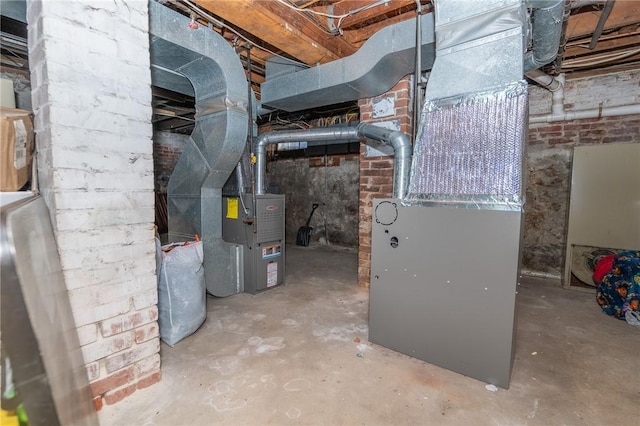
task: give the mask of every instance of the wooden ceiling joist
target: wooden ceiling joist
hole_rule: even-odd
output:
[[[342,39],[323,32],[313,21],[302,13],[293,10],[275,1],[239,0],[234,1],[196,0],[196,4],[238,27],[251,29],[251,34],[267,43],[309,65],[328,62],[335,60],[352,53],[356,50],[348,43]]]
[[[604,27],[604,33],[622,27],[640,23],[640,1],[616,1],[613,7]],[[585,37],[590,37],[593,33],[597,25],[600,18],[601,11],[589,11],[591,12],[582,13],[571,16],[568,22],[566,36],[568,40]]]
[[[377,0],[188,0],[170,0],[165,4],[177,8],[181,13],[189,15],[193,3],[211,15],[219,23],[213,26],[235,49],[245,69],[249,68],[247,58],[246,39],[253,45],[250,51],[251,60],[250,75],[252,87],[260,100],[260,85],[265,81],[266,63],[275,54],[312,66],[341,59],[352,54],[377,32],[388,26],[416,18],[416,0],[391,0],[384,2]],[[546,70],[553,73],[566,72],[576,77],[595,75],[613,70],[640,69],[640,54],[634,53],[640,49],[640,0],[616,0],[605,23],[602,33],[598,35],[595,48],[588,49],[607,1],[597,2],[574,0],[572,4],[581,3],[582,7],[571,9],[563,42],[565,52]],[[188,132],[190,115],[171,107],[177,102],[188,106],[189,100],[173,100],[183,95],[159,92],[155,89],[154,96],[163,101],[154,103],[158,128],[183,132]],[[425,13],[434,12],[434,0],[419,0]],[[367,6],[372,7],[340,19],[318,14],[344,15]],[[208,25],[201,12],[202,25]],[[339,21],[341,31],[335,31]]]
[[[640,48],[640,33],[635,35],[628,35],[623,38],[621,37],[609,39],[600,39],[595,49],[589,49],[589,39],[584,39],[583,43],[573,43],[567,46],[564,56],[564,59],[574,58],[587,56],[604,52],[633,48],[637,49]]]
[[[387,26],[411,19],[415,19],[415,11],[412,11],[396,16],[365,27],[357,30],[349,31],[344,31],[343,37],[352,44],[359,47],[374,34]]]
[[[416,9],[415,4],[415,0],[395,0],[397,1],[387,2],[350,16],[344,19],[340,28],[346,29],[357,26],[360,24],[376,19],[383,20],[390,16],[397,15],[400,10],[409,6],[413,6],[412,10]],[[359,1],[361,0],[344,0],[333,4],[333,14],[337,15],[341,15],[360,8],[369,4],[374,4],[378,0]]]

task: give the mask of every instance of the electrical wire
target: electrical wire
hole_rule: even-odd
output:
[[[597,42],[602,42],[617,39],[640,35],[640,31],[632,31],[634,32],[625,33],[621,34],[619,33],[608,35],[601,36]],[[575,40],[566,43],[567,48],[573,47],[580,48],[589,49],[589,44],[582,44],[585,42],[582,40]]]
[[[613,61],[627,58],[635,55],[640,53],[640,49],[635,49],[635,50],[620,52],[611,52],[607,54],[598,55],[597,57],[593,58],[578,58],[571,60],[567,60],[563,61],[562,66],[564,68],[571,68],[586,67],[603,64]]]
[[[336,26],[336,30],[341,33],[343,32],[340,28],[344,19],[348,17],[367,10],[378,6],[382,4],[388,3],[389,0],[380,0],[374,3],[352,10],[340,15],[335,15],[327,13],[317,11],[310,9],[306,9],[295,6],[284,0],[278,0],[276,1],[294,10],[301,12],[305,12],[333,19],[338,19],[338,22]]]
[[[293,62],[305,68],[310,68],[307,64],[291,59],[272,51],[271,50],[259,45],[252,41],[230,26],[225,24],[208,13],[204,11],[197,6],[189,0],[179,0],[183,3],[189,7],[193,11],[198,14],[203,18],[212,23],[220,27],[227,29],[246,42],[259,49],[268,53],[286,60],[289,62]]]
[[[309,9],[300,8],[287,2],[283,0],[278,0],[276,1],[294,10],[302,12],[308,12],[313,14],[330,18],[334,19],[338,19],[349,15],[348,13],[340,15],[334,15]]]

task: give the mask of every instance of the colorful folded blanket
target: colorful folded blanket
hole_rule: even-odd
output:
[[[602,277],[602,281],[598,283],[596,298],[597,302],[605,313],[619,319],[624,320],[635,326],[640,326],[639,317],[640,319],[640,251],[622,251],[615,255],[611,269]]]

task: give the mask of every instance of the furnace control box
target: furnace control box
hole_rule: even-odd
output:
[[[223,197],[223,239],[227,242],[237,244],[242,247],[242,255],[240,260],[243,264],[243,274],[244,292],[256,293],[284,283],[285,264],[284,260],[285,252],[285,195],[273,194],[257,195],[255,199],[255,216],[252,211],[253,201],[251,194],[247,194],[243,199],[227,196]]]

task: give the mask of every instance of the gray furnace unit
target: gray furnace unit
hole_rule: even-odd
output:
[[[522,57],[526,10],[520,0],[499,0],[469,8],[464,0],[444,0],[436,3],[436,58],[426,89],[426,97],[414,147],[408,193],[401,199],[374,199],[373,209],[369,333],[370,341],[497,386],[508,389],[514,352],[517,284],[519,275],[521,230],[524,205],[524,176],[523,163],[528,125],[528,88],[523,76]],[[564,3],[558,2],[560,14]]]
[[[498,211],[443,207],[403,206],[398,198],[375,200],[373,210],[369,340],[397,351],[504,388],[509,386],[515,331],[515,296],[518,277],[520,229],[522,220],[520,211]]]
[[[370,341],[449,369],[504,388],[509,388],[515,333],[516,286],[519,274],[523,199],[522,157],[526,139],[527,85],[522,81],[495,90],[477,93],[472,97],[440,100],[426,103],[425,123],[414,149],[413,165],[408,194],[404,199],[374,199],[373,209],[369,337]],[[448,126],[444,137],[438,137],[443,122]],[[501,116],[492,116],[497,109],[505,111]],[[456,126],[448,127],[452,117],[456,118]]]
[[[255,217],[250,209],[253,204],[252,196],[248,193],[242,201],[239,197],[223,196],[223,224],[222,228],[224,241],[237,244],[242,248],[238,261],[242,266],[238,264],[237,268],[243,275],[244,291],[254,294],[283,283],[285,271],[285,200],[284,195],[271,194],[255,195],[256,212]]]
[[[526,137],[527,85],[522,81],[469,97],[426,102],[425,123],[415,146],[412,171],[406,198],[374,200],[373,210],[369,336],[370,341],[500,387],[508,388],[513,357],[517,279],[519,275],[522,215],[524,203],[522,161]],[[444,123],[447,127],[444,138],[439,135]],[[499,116],[492,116],[499,109],[505,112]],[[449,127],[453,117],[456,125]]]

